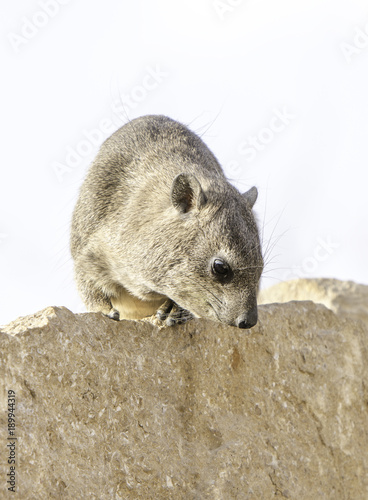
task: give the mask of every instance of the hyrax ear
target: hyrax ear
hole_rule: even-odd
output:
[[[252,208],[257,200],[258,194],[257,188],[253,186],[251,189],[244,193],[242,195],[247,202],[250,208]]]
[[[206,204],[206,197],[198,180],[193,174],[181,173],[173,180],[171,191],[171,198],[173,206],[181,213],[186,213],[194,209],[200,209]]]

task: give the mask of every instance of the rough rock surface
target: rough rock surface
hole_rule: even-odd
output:
[[[323,279],[298,279],[279,283],[260,292],[258,300],[260,304],[273,303],[277,302],[282,303],[294,300],[302,301],[305,300],[311,300],[317,303],[321,303],[339,315],[347,316],[364,321],[368,327],[368,286],[356,283],[352,281],[342,281],[335,279],[321,278]]]
[[[323,306],[308,301],[261,306],[258,326],[248,331],[196,319],[185,325],[161,330],[149,323],[129,321],[115,322],[99,314],[74,314],[64,308],[48,308],[33,316],[15,321],[0,332],[0,360],[1,394],[0,435],[2,449],[0,498],[37,499],[53,498],[78,499],[270,499],[276,496],[292,499],[368,499],[368,335],[363,323],[342,319]],[[4,456],[8,437],[6,408],[8,389],[16,393],[16,494],[6,491],[5,478],[9,467]]]

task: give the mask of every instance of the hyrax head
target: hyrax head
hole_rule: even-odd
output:
[[[174,179],[171,191],[171,218],[174,234],[182,236],[180,243],[171,241],[173,255],[180,251],[175,265],[171,264],[164,270],[165,294],[180,306],[196,316],[215,320],[241,328],[250,328],[257,323],[257,294],[260,278],[263,268],[263,261],[257,224],[252,213],[252,208],[257,198],[257,189],[254,187],[242,195],[222,178],[205,186],[193,174],[181,173]]]

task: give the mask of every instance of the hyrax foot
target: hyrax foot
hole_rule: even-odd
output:
[[[110,318],[114,320],[119,321],[120,319],[120,314],[118,310],[114,308],[112,308],[110,312],[106,315]]]
[[[188,320],[193,318],[192,314],[188,311],[182,308],[168,298],[164,303],[156,312],[156,316],[168,326],[172,326],[176,324],[180,324],[184,323]]]

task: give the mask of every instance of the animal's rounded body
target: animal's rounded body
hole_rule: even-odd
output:
[[[253,326],[257,320],[256,296],[263,263],[258,228],[251,209],[257,197],[257,190],[253,188],[243,195],[227,181],[218,161],[200,138],[183,125],[167,117],[151,115],[136,119],[123,126],[104,142],[85,179],[73,215],[71,237],[71,250],[75,263],[75,275],[79,291],[89,311],[101,311],[114,318],[140,318],[156,313],[169,324],[183,321],[192,315],[211,319],[245,328]]]

